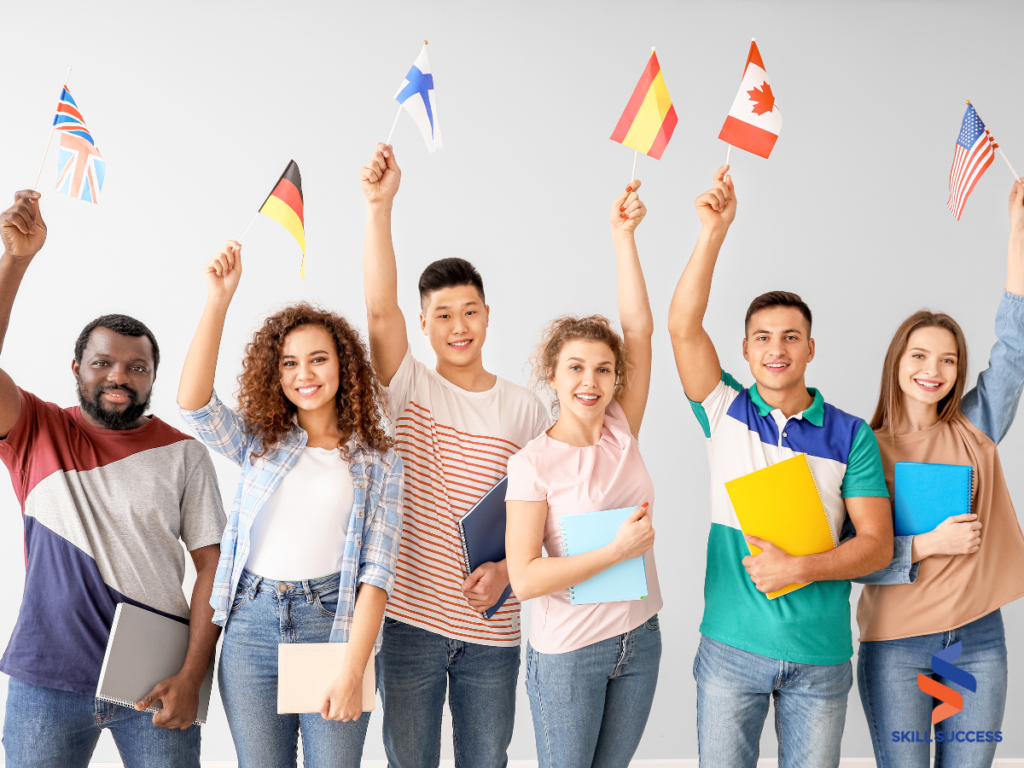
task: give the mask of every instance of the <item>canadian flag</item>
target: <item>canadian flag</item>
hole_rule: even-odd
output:
[[[732,145],[768,159],[777,140],[782,124],[782,117],[766,73],[756,42],[752,39],[747,61],[739,90],[718,138]]]

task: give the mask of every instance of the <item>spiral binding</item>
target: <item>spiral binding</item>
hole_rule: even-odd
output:
[[[967,509],[970,514],[973,508],[973,502],[975,490],[974,483],[975,475],[973,466],[968,466],[969,485],[968,490]]]
[[[830,536],[833,542],[834,547],[838,546],[838,540],[831,517],[822,497],[820,489],[813,471],[810,466],[805,454],[803,454],[806,464],[821,505],[830,532]]]
[[[135,710],[136,702],[131,702],[111,696],[97,694],[96,698],[105,702],[111,703]],[[154,714],[160,711],[154,707],[150,707],[143,712]],[[205,725],[206,721],[197,719],[192,723],[195,725]]]
[[[465,531],[461,523],[458,527],[461,541],[464,558],[464,562],[467,570],[467,574],[472,573],[473,570],[469,554]]]
[[[563,522],[560,519],[559,526],[561,532],[563,556],[570,556],[570,553],[568,549],[568,544],[566,538],[566,533]],[[574,586],[570,586],[568,589],[570,600],[575,599]]]

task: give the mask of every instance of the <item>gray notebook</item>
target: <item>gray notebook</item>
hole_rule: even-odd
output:
[[[126,603],[119,603],[116,608],[97,688],[96,698],[131,708],[158,683],[177,674],[185,661],[189,642],[189,625]],[[211,657],[209,668],[200,689],[196,725],[203,725],[206,721],[212,686],[214,661]],[[154,702],[147,712],[159,712],[161,702]]]

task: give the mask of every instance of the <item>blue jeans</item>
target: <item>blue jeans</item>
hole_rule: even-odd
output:
[[[436,768],[440,763],[441,725],[446,689],[453,723],[453,737],[456,768],[504,768],[507,764],[507,749],[512,737],[515,711],[515,689],[520,663],[520,647],[495,647],[459,641],[385,617],[383,645],[378,657],[377,678],[384,708],[383,737],[389,768]]]
[[[7,768],[87,768],[103,729],[110,730],[125,768],[200,768],[200,727],[193,725],[182,731],[153,726],[153,714],[98,700],[92,695],[40,686],[15,678],[9,678],[3,739]]]
[[[1001,729],[1007,692],[1007,653],[1001,611],[997,611],[952,631],[894,640],[860,643],[858,666],[858,688],[869,726],[878,768],[928,768],[930,757],[929,737],[935,739],[935,768],[980,768],[992,765],[997,743],[995,733]],[[938,723],[936,730],[944,733],[942,743],[930,735],[932,710],[939,702],[921,691],[918,685],[918,674],[928,675],[963,695],[963,710]],[[977,691],[973,692],[931,672],[932,655],[957,642],[962,642],[962,655],[952,664],[974,676],[977,682]],[[954,733],[953,741],[944,741],[948,733]],[[986,734],[979,740],[978,731]]]
[[[526,683],[533,720],[540,768],[627,768],[641,740],[653,702],[659,669],[662,647],[659,619],[657,614],[638,628],[576,650],[558,654],[539,653],[528,644]]]
[[[760,738],[771,698],[775,706],[775,725],[778,741],[778,761],[780,768],[835,768],[839,765],[841,740],[845,724],[848,695],[852,685],[852,666],[850,662],[837,665],[809,665],[773,659],[729,646],[702,635],[693,670],[697,685],[697,721],[700,768],[755,768],[758,760]]]
[[[313,768],[359,768],[370,712],[353,722],[327,721],[319,713],[277,714],[278,648],[279,643],[328,643],[337,607],[339,580],[338,574],[301,582],[279,582],[243,571],[225,629],[219,669],[219,685],[240,768],[285,768],[296,766],[298,738],[301,732],[305,767]]]

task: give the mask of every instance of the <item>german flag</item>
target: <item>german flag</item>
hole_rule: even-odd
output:
[[[271,193],[258,211],[281,224],[292,234],[302,249],[303,257],[300,273],[304,280],[305,245],[302,188],[300,171],[295,161],[291,160]]]
[[[651,56],[611,137],[612,140],[638,150],[655,159],[660,159],[671,137],[678,120],[655,53],[652,48]]]

